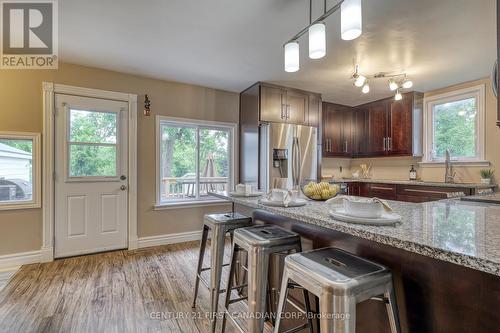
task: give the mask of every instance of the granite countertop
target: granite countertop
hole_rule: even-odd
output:
[[[424,181],[396,180],[370,179],[355,179],[351,178],[345,179],[333,178],[329,180],[325,179],[324,181],[327,181],[331,183],[348,183],[352,182],[371,183],[387,184],[406,185],[414,185],[427,186],[442,187],[465,188],[474,188],[476,189],[493,188],[497,186],[494,184],[489,185],[478,183],[455,183],[433,182]]]
[[[308,201],[307,206],[292,208],[270,207],[260,204],[259,198],[238,198],[228,196],[226,192],[219,192],[210,194],[252,208],[261,209],[303,222],[331,229],[426,256],[500,276],[500,205],[495,205],[472,202],[466,202],[454,199],[423,203],[411,203],[395,201],[388,201],[394,211],[402,216],[402,222],[395,226],[373,226],[340,222],[335,220],[329,216],[327,206],[324,202]]]

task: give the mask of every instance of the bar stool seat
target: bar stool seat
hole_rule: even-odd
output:
[[[385,302],[392,333],[400,332],[399,318],[396,304],[391,272],[384,266],[362,258],[337,248],[325,248],[290,255],[286,257],[276,323],[274,333],[278,332],[289,286],[292,281],[319,297],[320,307],[320,328],[322,333],[355,332],[356,314],[356,304],[369,299],[377,299]]]
[[[200,280],[209,289],[211,294],[210,312],[211,314],[210,319],[211,333],[215,332],[219,298],[220,293],[225,291],[220,289],[222,270],[223,264],[225,241],[226,234],[230,233],[232,238],[234,230],[244,227],[249,227],[252,223],[252,219],[242,214],[230,212],[232,213],[205,214],[204,218],[203,231],[200,246],[193,301],[192,307],[196,307],[196,302]],[[211,263],[210,267],[203,268],[203,262],[209,231],[212,231],[211,246]],[[201,277],[201,273],[210,269],[210,285]]]
[[[222,326],[222,332],[225,332],[226,319],[228,316],[241,332],[245,332],[229,313],[229,306],[230,304],[248,299],[248,312],[252,315],[248,319],[248,332],[255,333],[259,333],[263,332],[266,307],[267,288],[270,257],[273,254],[292,251],[301,252],[301,240],[298,234],[274,225],[262,225],[238,229],[234,231],[232,259],[231,258],[229,277],[226,291],[225,311]],[[231,297],[231,291],[242,286],[231,287],[236,259],[236,253],[241,250],[247,251],[248,257],[247,263],[248,279],[248,297],[242,297],[232,300]],[[308,294],[304,291],[305,311],[308,315],[310,311]],[[302,328],[309,327],[311,332],[312,327],[312,322],[307,315],[308,321]]]

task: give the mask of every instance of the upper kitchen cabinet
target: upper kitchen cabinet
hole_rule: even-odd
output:
[[[402,100],[396,101],[393,97],[354,107],[339,106],[331,103],[324,103],[323,112],[323,133],[324,139],[323,146],[324,157],[331,157],[339,156],[348,157],[406,156],[422,156],[422,117],[423,97],[421,93],[412,92],[404,94]]]
[[[295,89],[264,83],[257,83],[240,94],[241,100],[245,99],[249,91],[259,88],[259,101],[258,108],[251,110],[245,110],[242,112],[256,112],[259,116],[259,121],[266,122],[279,122],[318,127],[321,111],[321,96],[317,94]]]
[[[330,103],[323,103],[323,154],[327,157],[333,157],[337,156],[344,157],[348,157],[352,155],[352,122],[353,118],[352,109],[347,106]]]

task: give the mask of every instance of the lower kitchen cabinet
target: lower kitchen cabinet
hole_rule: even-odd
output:
[[[355,182],[350,182],[348,185],[348,194],[351,195],[365,197],[375,197],[386,200],[394,200],[406,202],[421,203],[442,200],[450,197],[469,196],[475,194],[475,188],[429,186],[421,185],[407,185],[391,184],[377,183]]]

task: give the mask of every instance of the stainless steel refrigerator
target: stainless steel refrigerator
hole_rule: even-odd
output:
[[[272,188],[276,187],[280,187],[288,189],[297,189],[306,181],[317,181],[318,177],[319,160],[318,129],[314,127],[281,123],[261,123],[259,133],[259,187],[263,190],[268,191]]]

